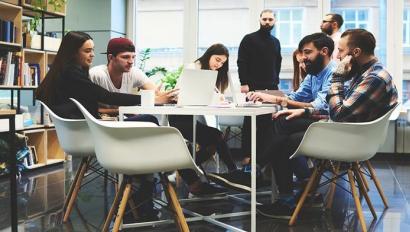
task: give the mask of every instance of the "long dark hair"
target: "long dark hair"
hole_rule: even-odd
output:
[[[229,52],[227,48],[222,44],[216,43],[218,44],[214,44],[208,48],[202,56],[195,61],[199,61],[201,65],[201,69],[205,69],[208,70],[210,69],[209,65],[209,61],[212,55],[223,55],[227,57],[227,59],[225,63],[217,70],[218,74],[216,84],[217,88],[223,93],[226,89],[228,86],[229,82],[228,78],[229,62]]]
[[[292,84],[293,86],[293,91],[296,91],[299,87],[301,82],[303,81],[307,74],[306,71],[299,67],[299,61],[297,60],[297,56],[300,52],[297,48],[293,53],[293,68],[294,68]]]
[[[36,98],[42,101],[48,105],[54,105],[55,98],[57,90],[56,89],[56,82],[61,75],[61,73],[67,65],[73,64],[78,62],[77,57],[79,50],[86,41],[92,39],[92,37],[86,33],[77,31],[71,31],[66,34],[63,38],[60,46],[54,61],[44,79],[36,91]]]

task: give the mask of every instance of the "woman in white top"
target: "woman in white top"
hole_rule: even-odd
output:
[[[227,167],[230,172],[236,171],[237,167],[232,159],[230,151],[226,143],[223,139],[222,132],[217,129],[198,122],[196,130],[197,132],[197,142],[200,146],[197,156],[196,162],[200,164],[209,159],[216,150]],[[224,92],[228,86],[228,63],[229,53],[227,48],[221,44],[214,44],[206,50],[206,52],[199,58],[195,62],[195,69],[214,70],[218,71],[216,87],[220,93],[224,93]],[[202,183],[194,171],[190,170],[180,170],[180,174],[189,187],[190,192],[196,195],[206,195],[211,194],[220,193],[223,191],[206,183]],[[170,125],[178,128],[187,140],[192,141],[192,130],[193,132],[192,116],[179,116],[171,115],[169,118]]]

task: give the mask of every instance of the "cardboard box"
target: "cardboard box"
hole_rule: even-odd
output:
[[[60,38],[56,38],[45,36],[44,37],[44,50],[57,52],[61,43],[61,39]],[[26,47],[29,48],[37,49],[41,49],[41,35],[36,35],[26,34]]]
[[[15,126],[16,130],[20,130],[24,128],[23,123],[23,115],[21,114],[16,114],[15,117]],[[5,132],[9,130],[9,120],[7,119],[0,119],[0,132]]]

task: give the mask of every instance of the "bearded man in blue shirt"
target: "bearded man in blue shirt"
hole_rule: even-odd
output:
[[[290,121],[285,119],[285,117],[280,117],[273,121],[274,125],[275,134],[284,134],[288,135],[300,131],[306,130],[309,125],[321,118],[328,116],[328,105],[326,99],[327,93],[329,89],[331,77],[336,64],[331,58],[334,48],[334,44],[333,40],[323,33],[314,33],[303,38],[300,42],[298,48],[303,58],[303,64],[308,75],[305,78],[297,91],[292,92],[285,97],[275,96],[260,92],[249,92],[247,96],[249,100],[274,103],[282,105],[286,105],[290,108],[313,108],[323,114],[310,118],[300,118]],[[303,160],[298,162],[298,169],[295,169],[295,173],[298,179],[308,178],[309,174],[308,169]],[[263,165],[268,157],[261,155],[258,159],[258,163]],[[306,168],[300,168],[300,165],[304,166]]]

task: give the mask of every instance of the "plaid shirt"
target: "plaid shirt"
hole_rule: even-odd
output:
[[[346,122],[364,122],[371,121],[381,116],[388,111],[391,107],[397,103],[397,91],[390,75],[377,60],[364,65],[363,72],[355,76],[352,80],[348,89],[346,90],[343,88],[345,77],[333,75],[330,88],[327,96],[327,100],[329,104],[329,113],[330,117],[333,121]]]

